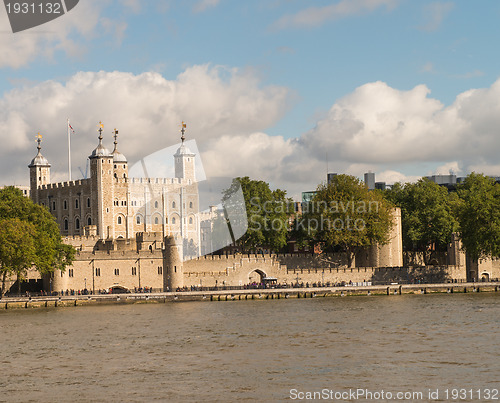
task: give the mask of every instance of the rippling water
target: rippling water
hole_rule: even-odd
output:
[[[426,391],[430,388],[498,388],[500,376],[499,344],[500,298],[499,294],[441,294],[437,295],[416,295],[245,301],[121,305],[6,311],[0,312],[1,345],[0,362],[0,401],[173,401],[284,401],[290,399],[290,390],[318,391],[324,388],[341,391],[360,388],[399,391]]]

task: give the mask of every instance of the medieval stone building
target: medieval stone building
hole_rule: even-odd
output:
[[[143,232],[154,232],[173,235],[187,240],[192,248],[199,248],[200,223],[198,219],[198,191],[195,174],[195,155],[184,145],[184,130],[182,137],[182,143],[174,156],[175,162],[175,178],[129,178],[127,158],[118,150],[117,136],[119,131],[114,132],[114,150],[110,152],[103,146],[102,126],[99,130],[99,143],[90,156],[90,178],[60,183],[50,183],[50,162],[41,154],[41,138],[38,139],[38,152],[29,165],[30,173],[30,191],[32,200],[47,207],[56,219],[63,236],[78,236],[93,235],[101,239],[130,239]],[[200,255],[196,250],[191,254]]]

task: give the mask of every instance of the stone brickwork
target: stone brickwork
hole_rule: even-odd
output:
[[[81,180],[58,183],[50,183],[50,164],[41,154],[41,140],[38,146],[38,153],[29,166],[30,170],[30,191],[32,200],[47,207],[58,222],[62,236],[80,236],[94,234],[100,239],[134,239],[137,233],[146,232],[160,232],[164,237],[170,234],[186,240],[193,250],[187,250],[194,255],[200,255],[200,224],[198,187],[195,175],[195,156],[182,144],[174,157],[176,178],[128,178],[128,163],[123,155],[117,151],[117,142],[115,137],[115,149],[111,154],[102,144],[102,136],[100,132],[99,144],[90,157],[90,178]]]

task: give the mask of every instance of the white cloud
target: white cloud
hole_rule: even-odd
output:
[[[220,0],[200,0],[196,2],[196,3],[193,7],[193,12],[198,13],[205,11],[209,8],[211,8],[215,7],[219,4]]]
[[[387,184],[392,184],[397,182],[404,183],[410,183],[418,181],[422,176],[414,175],[406,175],[402,173],[392,170],[387,170],[380,172],[376,173],[376,182],[384,182]]]
[[[454,6],[454,3],[450,2],[433,2],[435,3],[428,4],[424,6],[424,15],[425,23],[420,28],[421,30],[430,32],[435,31],[441,26],[442,22],[446,16],[450,13]]]
[[[120,131],[120,149],[131,162],[179,141],[179,124],[183,119],[188,125],[187,138],[197,141],[207,176],[247,176],[268,181],[275,187],[287,189],[290,195],[299,196],[301,191],[312,190],[326,178],[328,152],[328,171],[353,174],[360,177],[369,170],[375,171],[377,182],[412,181],[427,173],[429,165],[437,167],[432,173],[449,173],[450,169],[465,176],[471,169],[500,176],[497,151],[500,147],[500,79],[488,88],[470,90],[459,94],[451,105],[446,106],[430,96],[430,90],[423,84],[408,90],[398,90],[382,82],[373,82],[361,86],[337,101],[312,129],[291,139],[267,135],[266,130],[281,120],[289,105],[290,91],[282,87],[262,86],[253,74],[223,67],[191,66],[174,79],[169,80],[157,73],[150,72],[137,75],[121,72],[79,72],[64,82],[49,81],[13,90],[4,94],[0,101],[0,184],[28,182],[27,165],[35,153],[34,135],[39,131],[44,135],[43,153],[52,164],[55,179],[64,180],[66,170],[66,118],[70,117],[77,134],[72,138],[74,171],[76,177],[80,166],[85,171],[86,158],[97,144],[96,124],[100,119],[105,123],[104,141],[108,148],[112,146],[111,131],[116,126]]]
[[[109,39],[110,34],[119,43],[123,37],[126,27],[126,23],[117,19],[110,19],[101,16],[103,10],[111,4],[111,0],[86,0],[81,2],[68,13],[50,22],[28,30],[15,33],[5,33],[0,36],[0,67],[6,67],[19,68],[28,64],[41,57],[48,59],[53,57],[54,52],[63,51],[68,57],[74,57],[85,52],[85,45],[87,41],[102,35]],[[2,12],[0,16],[0,25],[6,28],[10,26],[7,14]],[[129,7],[135,8],[137,1],[129,0],[124,2]]]
[[[430,175],[441,175],[458,174],[462,171],[459,165],[460,165],[458,161],[452,161],[437,167],[433,173],[429,174]]]
[[[383,6],[390,9],[396,6],[399,0],[342,0],[330,5],[321,7],[311,7],[302,10],[292,15],[286,15],[282,17],[274,23],[274,28],[280,29],[291,28],[313,27],[318,26],[330,21],[374,11],[374,10]]]
[[[79,72],[64,82],[47,81],[34,86],[16,89],[6,93],[0,100],[0,183],[10,183],[27,178],[27,165],[36,152],[34,137],[39,130],[44,137],[43,154],[52,162],[54,173],[66,171],[66,138],[65,124],[68,116],[77,134],[72,139],[74,171],[78,172],[78,167],[85,167],[86,158],[97,144],[96,124],[101,119],[105,125],[104,140],[108,147],[112,147],[111,132],[115,126],[120,130],[120,150],[131,160],[145,156],[159,149],[180,142],[179,125],[183,119],[188,125],[187,138],[196,138],[201,150],[211,139],[239,137],[256,145],[260,137],[252,134],[272,125],[283,116],[288,104],[288,90],[281,87],[261,87],[257,79],[249,73],[231,69],[203,65],[188,68],[174,80],[168,80],[159,74],[150,72],[137,75],[121,72]],[[214,157],[213,166],[217,168],[217,160],[237,156],[238,148],[234,143],[235,149],[225,149],[218,157]],[[270,137],[269,143],[277,141]]]

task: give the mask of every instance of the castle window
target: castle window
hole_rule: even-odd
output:
[[[52,208],[55,212],[56,208],[56,203],[54,200],[52,203]]]
[[[155,201],[155,208],[158,208],[158,201]]]
[[[122,223],[122,217],[120,216],[118,216],[117,221],[118,225],[121,225]]]
[[[175,224],[176,222],[175,217],[173,217],[172,220],[172,224]]]
[[[80,222],[79,218],[76,218],[75,223],[75,227],[77,230],[80,229]]]
[[[63,203],[63,209],[66,210],[67,210],[67,200],[64,200]]]
[[[90,208],[91,207],[91,203],[90,198],[87,198],[87,207]]]
[[[74,277],[74,272],[73,270],[75,269],[69,269],[68,271],[69,277]]]
[[[69,223],[67,219],[65,219],[64,222],[64,230],[67,231],[68,231],[69,227]]]
[[[90,226],[92,221],[90,217],[88,219],[87,225],[88,223],[88,226]]]
[[[137,268],[136,267],[132,267],[132,275],[137,275]]]
[[[75,199],[75,209],[78,209],[79,207],[79,200],[77,199]]]
[[[158,267],[158,274],[161,275],[162,273],[162,267],[160,267],[162,266]]]
[[[136,222],[137,224],[141,224],[141,217],[139,216],[136,217]]]
[[[193,204],[191,201],[189,204],[189,208],[193,208]]]
[[[176,273],[176,266],[174,266],[174,273]]]
[[[172,208],[175,208],[176,206],[176,204],[174,200],[172,203]]]
[[[158,217],[155,217],[155,224],[159,224],[159,220]]]
[[[168,217],[165,218],[165,223],[168,224]]]
[[[119,274],[119,269],[115,268],[114,271],[114,273],[117,277]]]
[[[96,268],[95,270],[95,274],[96,276],[100,276],[101,274],[100,268]]]
[[[115,163],[114,168],[115,169],[117,169],[117,165]]]
[[[125,163],[123,166],[123,169],[127,168],[126,167]]]
[[[193,224],[193,219],[191,216],[189,219],[189,224]]]
[[[114,177],[117,178],[118,178],[117,175],[117,173],[114,173]]]

